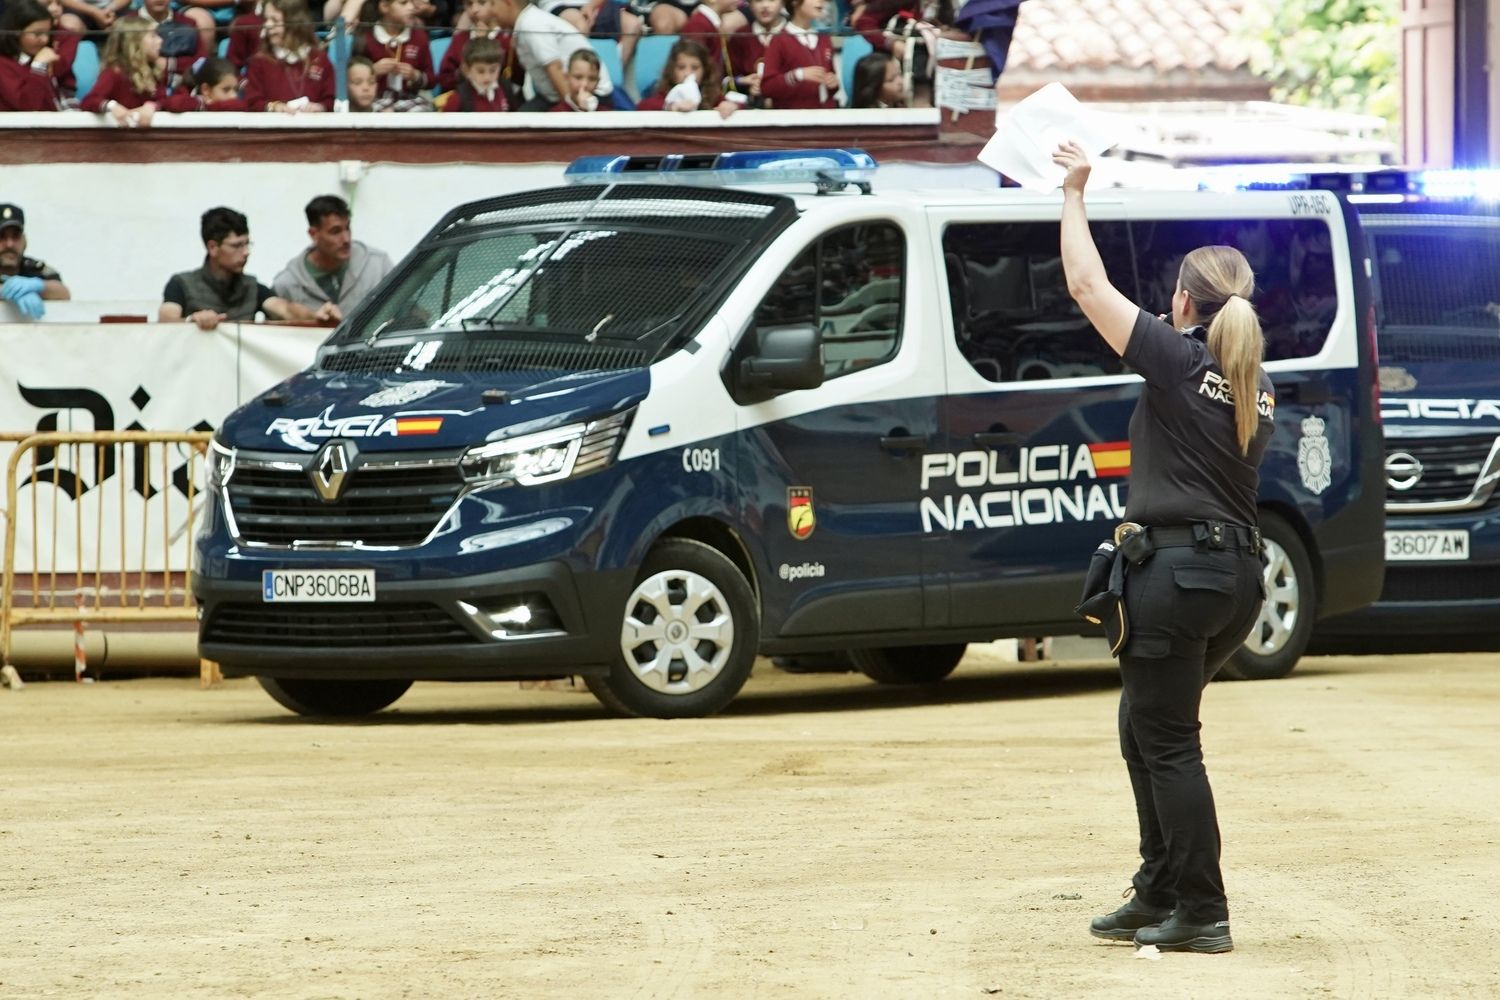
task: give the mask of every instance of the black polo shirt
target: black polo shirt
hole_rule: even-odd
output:
[[[23,255],[17,272],[18,276],[34,277],[49,281],[62,281],[59,273],[44,262],[40,260]]]
[[[1274,397],[1271,379],[1261,371],[1259,401],[1260,423],[1247,455],[1241,454],[1235,427],[1235,410],[1229,386],[1202,338],[1202,327],[1181,334],[1167,323],[1143,311],[1138,316],[1123,358],[1147,383],[1129,423],[1131,464],[1126,519],[1151,526],[1181,525],[1209,519],[1249,526],[1257,524],[1258,467],[1274,430]]]

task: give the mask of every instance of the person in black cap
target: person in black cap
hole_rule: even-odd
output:
[[[71,294],[57,272],[42,261],[26,256],[27,242],[24,229],[25,217],[21,208],[13,204],[0,204],[0,297],[15,304],[22,313],[32,320],[41,319],[46,311],[42,300],[69,300]]]
[[[1175,951],[1226,952],[1233,948],[1220,865],[1220,835],[1200,742],[1199,709],[1203,687],[1254,627],[1263,597],[1257,504],[1258,468],[1274,430],[1272,384],[1261,368],[1265,342],[1252,304],[1255,276],[1241,252],[1228,246],[1199,247],[1183,258],[1172,299],[1172,325],[1140,309],[1111,285],[1090,232],[1082,195],[1091,169],[1083,149],[1071,142],[1059,147],[1052,160],[1066,170],[1060,240],[1068,290],[1099,334],[1146,382],[1129,424],[1131,471],[1125,523],[1115,531],[1121,552],[1130,554],[1122,589],[1128,635],[1119,651],[1122,688],[1119,716],[1120,741],[1134,793],[1143,859],[1123,907],[1091,923],[1092,935]]]

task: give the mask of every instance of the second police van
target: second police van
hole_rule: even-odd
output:
[[[1386,447],[1387,532],[1385,586],[1378,601],[1364,609],[1322,622],[1313,638],[1319,650],[1373,652],[1500,648],[1500,403],[1500,172],[1450,170],[1321,178],[1327,185],[1362,189],[1348,198],[1358,208],[1369,249],[1377,299],[1382,415]]]
[[[583,160],[568,170],[573,184],[479,201],[451,211],[323,347],[314,365],[231,414],[214,441],[212,505],[196,550],[201,650],[230,676],[254,675],[281,704],[304,714],[370,713],[394,702],[415,679],[496,679],[580,675],[601,701],[619,712],[662,717],[707,715],[726,706],[743,685],[756,655],[843,651],[877,682],[933,682],[952,672],[970,642],[1082,631],[1073,612],[1089,553],[1123,516],[1131,467],[1126,424],[1143,385],[1100,340],[1067,294],[1059,253],[1060,197],[1018,191],[868,194],[874,161],[854,151]],[[1147,309],[1167,310],[1182,254],[1205,243],[1240,246],[1256,269],[1278,428],[1261,470],[1267,599],[1256,630],[1225,670],[1237,678],[1279,677],[1293,668],[1319,617],[1364,607],[1381,592],[1383,478],[1370,288],[1357,220],[1344,199],[1323,191],[1184,194],[1102,191],[1089,197],[1093,230],[1113,283]],[[818,195],[768,192],[768,181],[812,180]]]

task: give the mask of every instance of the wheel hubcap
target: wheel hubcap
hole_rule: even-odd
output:
[[[1266,539],[1264,545],[1266,563],[1263,573],[1263,581],[1267,596],[1263,604],[1256,625],[1245,642],[1245,647],[1254,655],[1267,656],[1276,654],[1287,645],[1298,623],[1300,602],[1299,585],[1295,570],[1286,550],[1273,541]]]
[[[629,597],[622,626],[621,649],[624,661],[641,683],[653,690],[664,694],[683,695],[698,691],[716,679],[727,663],[734,643],[734,625],[726,598],[708,578],[688,571],[672,570],[653,575],[640,583]]]

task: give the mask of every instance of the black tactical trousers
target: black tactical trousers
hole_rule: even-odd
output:
[[[1262,599],[1260,557],[1242,549],[1202,550],[1185,546],[1157,549],[1144,565],[1130,567],[1124,591],[1131,632],[1120,658],[1123,687],[1119,713],[1121,747],[1132,785],[1140,830],[1142,864],[1133,881],[1139,900],[1153,906],[1177,908],[1180,918],[1190,923],[1209,923],[1229,918],[1220,865],[1220,838],[1212,792],[1204,768],[1200,736],[1199,709],[1202,690],[1230,654],[1244,641],[1257,619]]]

